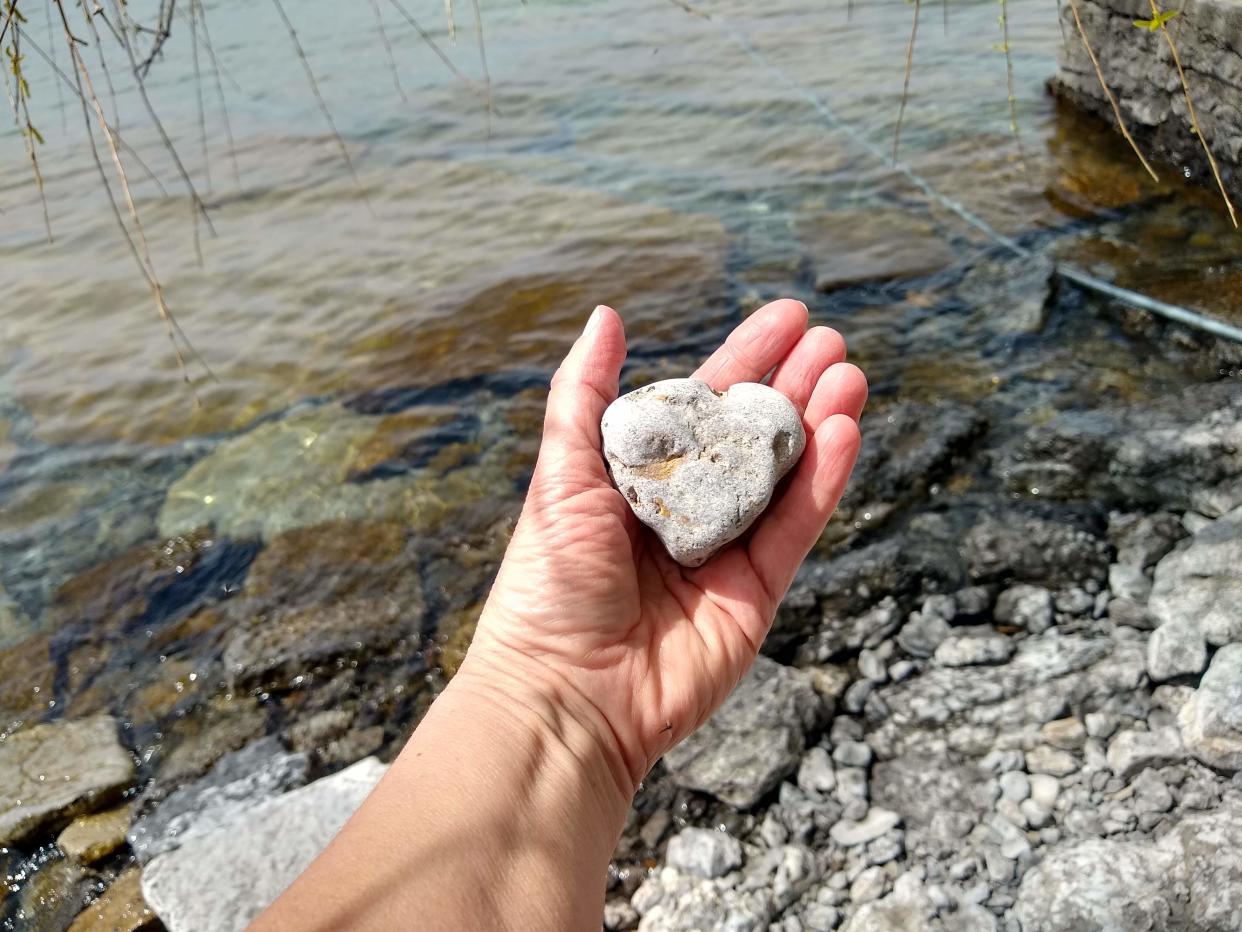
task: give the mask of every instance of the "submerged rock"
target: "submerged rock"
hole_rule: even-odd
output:
[[[142,897],[140,869],[134,865],[121,873],[96,900],[75,918],[68,932],[136,932],[155,923],[155,914]]]
[[[117,722],[109,716],[101,716],[41,725],[15,733],[0,743],[0,846],[21,841],[48,824],[63,823],[78,814],[91,811],[109,803],[132,784],[135,772],[133,760],[117,739]]]
[[[701,728],[665,755],[664,762],[675,784],[708,793],[741,809],[753,806],[759,799],[797,769],[804,750],[806,733],[819,724],[823,708],[807,674],[760,656],[751,670],[725,702]]]
[[[142,894],[170,932],[240,932],[299,876],[353,814],[387,770],[376,758],[368,758],[340,772],[293,791],[248,806],[241,818],[192,835],[177,849],[160,854],[143,869]]]
[[[653,529],[672,557],[684,566],[698,566],[731,540],[743,534],[768,504],[778,482],[796,463],[807,443],[799,412],[785,396],[768,386],[741,382],[718,394],[706,384],[690,378],[659,381],[621,396],[608,407],[602,419],[603,450],[614,482],[641,521]]]
[[[104,812],[78,817],[57,837],[57,846],[69,856],[80,863],[89,864],[104,858],[125,843],[132,812],[131,806],[126,805]]]

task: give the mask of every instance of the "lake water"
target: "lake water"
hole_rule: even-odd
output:
[[[462,648],[530,474],[547,377],[597,302],[621,310],[632,339],[628,383],[685,372],[759,302],[784,294],[806,300],[816,320],[840,328],[872,381],[874,411],[900,399],[991,399],[1020,425],[1086,398],[1133,401],[1215,373],[1202,356],[1174,354],[1098,302],[1050,289],[1045,265],[1013,262],[826,121],[814,98],[884,151],[895,131],[912,6],[904,2],[709,4],[710,20],[666,1],[486,3],[482,6],[493,109],[488,111],[470,7],[459,2],[454,42],[438,1],[410,6],[462,75],[451,73],[386,1],[379,4],[397,65],[394,78],[369,5],[286,1],[353,167],[346,166],[273,7],[227,0],[206,4],[237,161],[202,49],[205,155],[186,21],[150,74],[151,97],[209,209],[216,233],[201,229],[202,266],[196,261],[190,202],[127,77],[114,69],[115,103],[94,73],[106,109],[170,194],[129,160],[139,207],[170,305],[214,379],[190,358],[199,403],[185,386],[144,282],[119,235],[83,138],[81,109],[32,51],[27,53],[55,244],[48,245],[19,135],[0,136],[0,734],[37,719],[107,710],[124,720],[147,773],[166,778],[237,701],[267,730],[346,693],[396,743]],[[1045,91],[1063,34],[1047,3],[1013,0],[1009,4],[1018,145],[1012,134],[996,2],[969,2],[924,8],[900,156],[939,189],[1043,257],[1067,255],[1126,284],[1239,320],[1241,243],[1210,196],[1171,181],[1152,184],[1109,131],[1058,107]],[[31,39],[46,46],[45,25],[32,13]]]

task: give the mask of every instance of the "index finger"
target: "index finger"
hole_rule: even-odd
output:
[[[736,327],[722,345],[699,368],[691,377],[704,382],[721,392],[737,382],[758,382],[780,362],[799,341],[808,326],[808,311],[803,303],[790,299],[782,299],[765,305]]]

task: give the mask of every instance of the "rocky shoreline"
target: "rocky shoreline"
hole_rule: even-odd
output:
[[[881,401],[864,422],[866,451],[824,545],[800,571],[752,673],[708,724],[659,763],[641,790],[610,872],[606,928],[614,930],[925,930],[1236,929],[1242,916],[1242,554],[1242,390],[1226,378],[1146,403],[1056,413],[1023,426],[1002,421],[993,405]],[[403,740],[434,688],[405,701],[411,648],[427,606],[403,580],[413,540],[379,520],[356,547],[281,526],[257,555],[221,541],[170,540],[172,568],[148,558],[109,565],[114,591],[121,566],[142,577],[145,600],[113,622],[113,649],[138,625],[190,668],[195,657],[241,690],[194,695],[193,676],[150,724],[101,712],[14,726],[0,753],[0,862],[10,879],[4,928],[238,929],[304,867],[376,781]],[[244,563],[240,595],[203,606],[201,595],[175,597],[201,567]],[[350,620],[375,616],[376,598],[405,606],[368,633]],[[71,652],[52,678],[82,677]],[[213,471],[206,459],[182,481],[197,482]],[[291,598],[310,575],[326,587]],[[219,882],[202,883],[205,863]]]

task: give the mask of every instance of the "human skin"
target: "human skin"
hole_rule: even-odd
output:
[[[600,419],[616,393],[626,349],[621,319],[611,308],[598,307],[551,382],[540,453],[524,507],[460,672],[433,704],[381,783],[328,848],[255,924],[254,929],[600,930],[608,864],[639,783],[659,757],[703,723],[749,669],[797,568],[820,535],[842,492],[860,447],[857,421],[868,394],[865,377],[845,359],[845,341],[831,328],[807,328],[807,309],[799,302],[781,299],[750,315],[694,375],[717,389],[766,377],[802,411],[808,442],[802,457],[751,531],[700,567],[688,570],[673,562],[611,484],[601,453]]]

